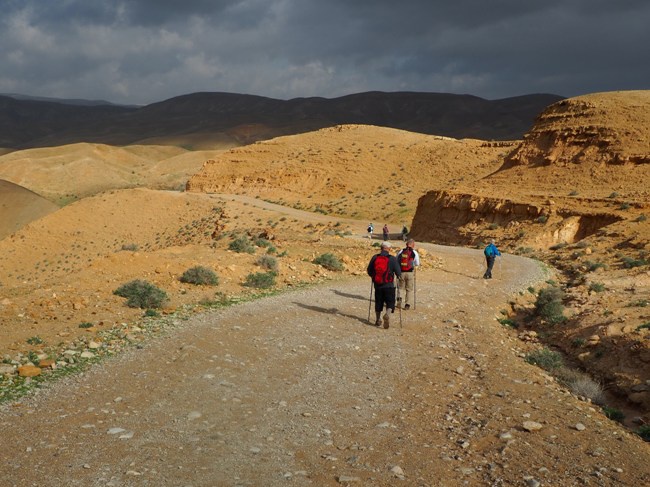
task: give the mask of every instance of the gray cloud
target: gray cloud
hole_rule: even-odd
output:
[[[644,0],[548,0],[544,2],[523,2],[519,0],[403,0],[184,0],[131,0],[96,2],[81,0],[54,2],[39,0],[10,0],[3,3],[3,15],[0,19],[0,91],[44,96],[104,99],[121,103],[149,103],[196,91],[224,91],[255,94],[285,99],[303,96],[337,96],[369,90],[467,93],[491,99],[540,92],[570,96],[599,91],[650,88],[650,35],[645,22],[650,16],[650,3]]]

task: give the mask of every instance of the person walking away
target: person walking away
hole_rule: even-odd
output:
[[[412,297],[414,296],[415,284],[415,272],[420,263],[419,253],[414,249],[415,243],[414,239],[409,239],[406,243],[406,247],[398,252],[396,259],[400,265],[401,276],[398,282],[400,291],[399,295],[404,297],[404,301],[397,304],[404,307],[402,308],[408,311],[413,305]],[[405,293],[401,292],[405,289]]]
[[[405,243],[407,241],[408,235],[408,229],[405,224],[403,226],[401,233],[402,239]]]
[[[374,226],[372,222],[370,222],[367,228],[368,238],[371,239],[374,231]]]
[[[495,244],[495,240],[491,239],[489,243],[484,250],[484,256],[485,254],[487,268],[483,276],[484,279],[492,279],[492,271],[497,256],[502,256]]]
[[[390,255],[391,246],[390,242],[384,241],[381,245],[381,249],[380,253],[373,256],[370,261],[367,268],[367,274],[372,278],[375,295],[375,300],[376,326],[381,326],[382,322],[381,318],[381,314],[385,307],[385,313],[383,317],[383,328],[388,330],[390,321],[390,313],[394,312],[395,308],[395,275],[399,279],[401,275],[400,267],[395,256]]]
[[[388,224],[385,224],[382,230],[383,234],[383,239],[384,241],[388,241],[389,239],[389,229],[387,225]]]

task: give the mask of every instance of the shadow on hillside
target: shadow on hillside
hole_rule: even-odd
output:
[[[368,297],[364,296],[346,293],[340,291],[335,289],[330,289],[332,292],[339,296],[340,296],[353,299],[365,300],[364,301],[368,299]]]
[[[326,308],[310,305],[305,304],[303,303],[295,302],[293,303],[303,308],[322,313],[339,316],[352,319],[360,322],[364,324],[370,324],[367,319],[367,317],[361,317],[340,312],[337,308]]]

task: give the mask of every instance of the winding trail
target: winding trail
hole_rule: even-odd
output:
[[[383,486],[528,485],[646,485],[650,477],[649,446],[611,421],[590,405],[563,391],[554,380],[523,360],[517,336],[494,319],[512,295],[546,279],[543,269],[533,260],[507,255],[491,281],[480,279],[484,261],[479,251],[424,245],[443,260],[443,268],[419,272],[416,310],[396,312],[387,331],[367,324],[369,285],[368,278],[350,278],[193,316],[165,334],[73,378],[66,379],[0,412],[3,446],[0,450],[0,478],[5,486],[324,486],[347,485]],[[539,424],[539,431],[526,431],[526,420]]]

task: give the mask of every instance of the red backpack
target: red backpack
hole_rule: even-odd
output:
[[[411,248],[407,247],[400,253],[400,267],[402,272],[411,272],[415,266],[413,265],[415,254]]]
[[[385,255],[378,254],[375,259],[374,263],[374,267],[373,282],[377,284],[383,284],[390,283],[394,281],[393,273],[389,271],[389,256]]]

